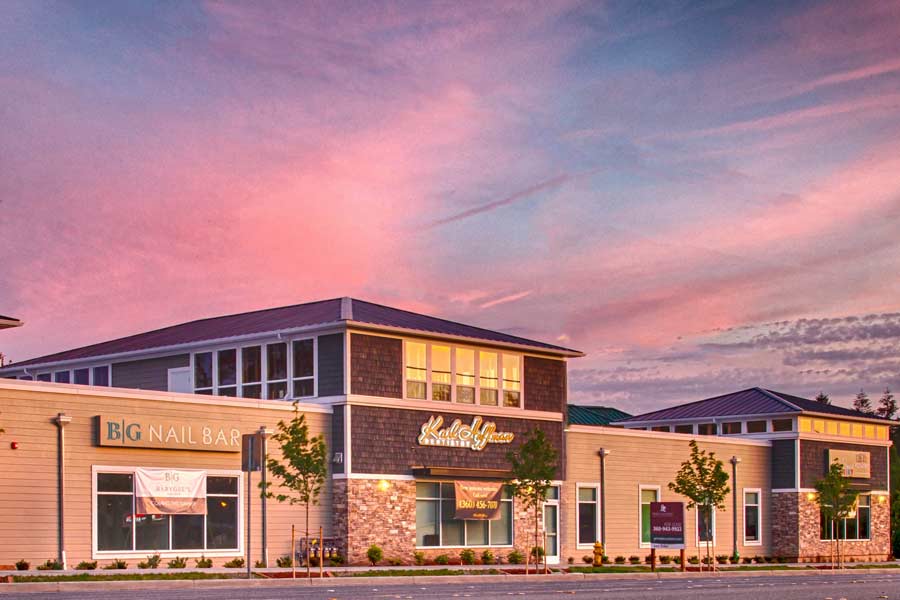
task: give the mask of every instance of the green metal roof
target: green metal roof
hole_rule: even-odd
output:
[[[608,425],[614,421],[625,419],[633,415],[612,407],[580,405],[574,405],[570,404],[568,407],[568,423],[576,425]]]

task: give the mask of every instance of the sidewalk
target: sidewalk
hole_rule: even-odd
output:
[[[762,577],[814,576],[868,574],[900,574],[900,568],[886,566],[898,563],[858,563],[864,567],[833,571],[825,569],[805,568],[770,570],[766,569],[744,571],[726,570],[715,572],[687,572],[664,570],[655,572],[557,573],[546,575],[493,574],[477,575],[431,575],[312,578],[242,579],[159,580],[48,582],[0,584],[0,594],[30,592],[84,592],[93,590],[198,589],[220,588],[313,586],[331,588],[350,586],[380,586],[404,584],[451,584],[481,582],[554,581],[603,580],[609,581],[654,580],[675,578],[690,579]],[[429,571],[448,567],[425,567],[413,569],[398,567],[345,567],[337,569],[325,569],[336,572],[409,570]],[[83,574],[85,571],[19,571],[11,573],[22,575],[62,575]],[[236,569],[185,569],[178,572],[226,573],[236,575]],[[477,572],[497,567],[476,565],[478,566],[449,566],[454,570]],[[155,571],[129,569],[101,572],[100,574],[124,574],[136,572],[146,575]],[[254,569],[254,573],[261,572],[290,572],[290,569]],[[172,572],[162,568],[155,573]]]

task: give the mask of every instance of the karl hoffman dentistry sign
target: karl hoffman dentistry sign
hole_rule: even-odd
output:
[[[513,440],[515,435],[511,432],[498,432],[496,423],[489,421],[485,421],[479,416],[474,417],[471,424],[465,424],[459,419],[454,420],[448,427],[443,427],[444,420],[442,416],[432,416],[422,425],[418,439],[418,445],[468,448],[475,451],[482,451],[488,443],[503,444],[510,444]]]
[[[241,451],[241,431],[233,426],[182,420],[141,416],[137,417],[117,415],[98,415],[97,420],[97,430],[100,446],[210,451],[237,452]]]

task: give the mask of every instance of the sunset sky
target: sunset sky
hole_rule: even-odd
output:
[[[17,360],[202,317],[348,295],[577,348],[589,356],[570,362],[571,402],[611,404],[634,412],[757,385],[811,397],[822,389],[845,405],[862,386],[876,399],[887,384],[900,389],[900,2],[567,2],[173,2],[26,2],[4,1],[0,25],[0,313],[21,318],[26,326],[0,332],[0,351]]]

